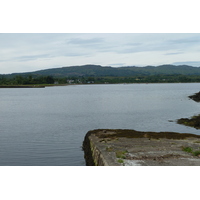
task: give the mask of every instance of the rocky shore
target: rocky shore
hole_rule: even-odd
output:
[[[187,126],[194,127],[192,128],[200,129],[200,115],[198,115],[188,118],[181,118],[177,120],[177,123],[180,124]],[[193,95],[187,96],[191,99],[197,102],[200,102],[200,92],[196,93]]]
[[[190,95],[189,98],[197,102],[200,102],[200,92],[196,93],[194,95]]]
[[[194,127],[192,128],[200,129],[200,115],[196,115],[198,116],[194,116],[190,118],[182,118],[177,120],[177,123],[180,124],[187,126]]]
[[[192,134],[184,134],[172,132],[143,132],[132,130],[119,130],[121,129],[114,130],[110,129],[104,130],[101,129],[97,130],[89,131],[86,135],[83,144],[84,155],[86,163],[86,165],[91,166],[200,166],[200,136]]]

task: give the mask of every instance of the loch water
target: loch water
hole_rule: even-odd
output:
[[[89,130],[98,129],[132,129],[140,131],[171,131],[175,132],[200,134],[200,130],[177,124],[173,121],[183,117],[190,117],[194,115],[200,114],[200,104],[189,99],[188,96],[200,91],[200,83],[179,83],[175,84],[125,84],[79,85],[61,86],[41,88],[5,88],[0,89],[0,166],[85,166],[84,155],[82,149],[82,144],[85,135]]]

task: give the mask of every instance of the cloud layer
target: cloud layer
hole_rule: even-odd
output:
[[[0,74],[8,73],[36,71],[37,70],[57,67],[78,65],[91,64],[97,64],[105,66],[109,65],[114,67],[125,66],[141,66],[167,64],[190,64],[193,66],[200,66],[200,62],[198,60],[200,49],[200,34],[195,33],[193,34],[166,34],[162,33],[152,34],[145,33],[141,34],[137,33],[98,33],[85,33],[83,34],[79,33],[75,34],[71,33],[61,34],[56,33],[49,34],[45,33],[41,34],[22,34],[6,33],[4,34],[0,34],[0,39],[1,43],[0,48]]]

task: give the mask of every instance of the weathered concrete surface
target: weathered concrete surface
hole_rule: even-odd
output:
[[[169,132],[162,132],[158,133],[152,132],[141,132],[133,130],[94,130],[88,132],[85,137],[83,144],[83,148],[85,155],[86,165],[107,166],[200,166],[200,159],[199,155],[195,156],[190,151],[190,153],[183,150],[184,147],[190,147],[194,153],[200,150],[200,136],[191,134],[184,134]]]

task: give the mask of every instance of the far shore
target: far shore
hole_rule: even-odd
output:
[[[2,85],[4,86],[0,86],[0,88],[45,88],[45,86],[35,85]]]
[[[38,85],[0,85],[0,88],[43,88],[47,87],[60,86],[67,86],[70,84],[42,84]]]
[[[110,84],[108,85],[119,84],[123,85],[130,84],[174,84],[172,83],[152,83],[148,82],[150,83],[146,82],[148,83],[81,83],[65,84],[45,84],[29,85],[0,85],[0,88],[42,88],[49,87],[64,86],[68,86],[83,85],[101,85]]]

